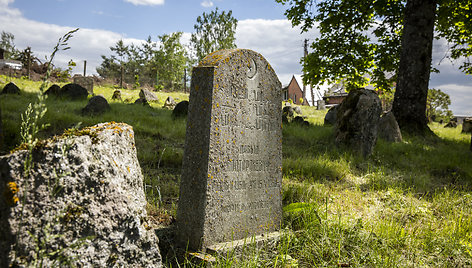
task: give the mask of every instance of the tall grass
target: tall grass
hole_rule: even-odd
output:
[[[429,125],[438,137],[422,138],[405,136],[402,143],[388,143],[379,139],[372,156],[366,159],[352,152],[335,146],[332,127],[322,125],[326,111],[317,111],[310,107],[301,107],[311,125],[307,127],[290,124],[283,125],[283,194],[284,214],[283,227],[294,232],[282,239],[281,245],[270,260],[262,258],[261,252],[251,252],[246,259],[219,258],[216,267],[287,267],[287,262],[279,262],[288,254],[297,261],[299,267],[471,267],[472,261],[472,154],[469,150],[470,134],[462,134],[460,128],[448,129],[437,123]],[[134,127],[138,156],[145,178],[145,184],[153,186],[146,191],[151,213],[164,222],[170,222],[175,213],[185,134],[185,119],[172,120],[171,111],[161,108],[166,97],[170,95],[179,100],[188,99],[187,94],[159,93],[160,102],[149,107],[116,101],[110,101],[111,111],[99,116],[89,117],[81,115],[79,111],[86,105],[86,101],[68,101],[51,98],[47,100],[48,111],[43,120],[51,125],[39,134],[45,138],[81,122],[83,127],[106,121],[115,121],[128,123]],[[0,103],[8,148],[1,149],[5,153],[19,144],[19,114],[35,96],[39,85],[27,80],[13,79],[22,90],[22,96],[10,96],[0,95]],[[95,87],[95,93],[104,95],[109,101],[114,90],[112,87]],[[138,98],[139,90],[122,90],[122,95],[133,101]],[[192,267],[196,265],[184,261],[181,266]],[[158,186],[161,196],[157,198],[157,191],[150,191]],[[0,80],[7,81],[4,76]]]

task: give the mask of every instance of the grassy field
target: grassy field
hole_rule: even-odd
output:
[[[470,135],[460,133],[461,128],[445,129],[442,125],[434,123],[429,125],[438,137],[422,138],[406,136],[402,143],[389,143],[379,140],[371,157],[364,159],[354,153],[335,147],[332,127],[323,125],[324,111],[317,111],[310,107],[301,107],[311,125],[307,127],[289,124],[283,126],[283,176],[284,228],[293,232],[283,237],[277,254],[271,260],[263,260],[257,251],[244,260],[228,259],[219,259],[217,267],[285,267],[284,256],[289,254],[299,267],[472,267],[472,154],[469,150]],[[43,121],[51,125],[39,135],[44,138],[57,134],[81,122],[81,127],[108,121],[126,122],[134,127],[139,160],[145,177],[150,214],[164,224],[168,224],[175,215],[181,164],[185,134],[185,119],[172,120],[171,111],[161,108],[167,96],[172,96],[178,101],[188,99],[188,94],[157,92],[160,102],[147,107],[132,104],[138,97],[139,90],[121,90],[124,102],[110,101],[114,88],[110,87],[95,87],[95,93],[105,95],[113,109],[101,116],[91,117],[80,115],[80,109],[86,105],[86,101],[68,101],[49,98],[46,102],[49,111]],[[5,132],[2,153],[6,153],[18,145],[21,114],[29,103],[35,101],[39,83],[18,79],[12,79],[22,90],[21,96],[0,95],[0,104]],[[11,79],[0,76],[0,88]],[[182,266],[192,266],[188,263]]]

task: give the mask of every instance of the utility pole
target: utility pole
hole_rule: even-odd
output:
[[[308,39],[305,39],[304,42],[304,59],[305,61],[308,54]],[[303,101],[305,101],[306,97],[306,87],[305,83],[303,83],[303,87],[302,96]]]
[[[305,39],[304,42],[304,60],[306,60],[306,58],[308,55],[308,39]],[[312,102],[312,107],[316,106],[315,105],[315,101],[314,96],[313,86],[311,85],[310,85],[311,98]],[[306,95],[306,87],[304,83],[303,88],[303,97],[305,101]]]
[[[27,63],[27,75],[28,79],[30,79],[31,65],[31,47],[28,46],[25,51]]]
[[[123,80],[124,72],[123,63],[121,63],[121,69],[120,84],[120,88],[123,89]]]
[[[185,67],[184,69],[184,91],[186,94],[187,90],[186,86],[187,80],[187,71]]]

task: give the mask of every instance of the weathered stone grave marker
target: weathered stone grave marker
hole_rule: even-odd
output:
[[[193,70],[180,192],[180,197],[177,215],[178,229],[177,234],[181,243],[185,243],[190,249],[203,250],[217,243],[235,240],[275,231],[279,229],[282,216],[281,188],[282,180],[282,153],[281,108],[282,98],[281,85],[272,67],[260,54],[250,50],[234,49],[219,51],[209,55]]]
[[[93,92],[94,82],[92,77],[76,76],[75,76],[73,80],[75,84],[77,84],[83,87],[87,90],[90,95],[93,95]]]

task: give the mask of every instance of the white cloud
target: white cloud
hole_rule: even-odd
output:
[[[459,85],[454,83],[455,84],[443,84],[436,86],[441,90],[449,95],[451,99],[451,104],[449,107],[455,115],[465,115],[469,116],[472,115],[472,106],[469,104],[472,103],[472,86],[463,85]]]
[[[282,84],[288,84],[294,74],[298,77],[302,74],[300,60],[304,54],[303,44],[305,39],[312,39],[317,35],[314,30],[307,33],[300,34],[301,30],[297,27],[293,28],[289,20],[275,20],[253,19],[239,21],[236,33],[236,43],[239,48],[243,48],[250,49],[262,54],[273,67],[277,74]],[[302,83],[300,78],[299,83]]]
[[[213,1],[209,1],[205,0],[206,1],[201,2],[201,6],[207,8],[212,7],[214,5]]]
[[[146,5],[150,6],[159,5],[163,5],[165,1],[166,0],[125,0],[123,1],[128,2],[134,5]]]
[[[21,16],[21,12],[17,9],[8,7],[8,5],[14,2],[14,0],[0,0],[0,16]]]
[[[114,45],[118,40],[122,39],[126,44],[143,42],[140,40],[127,38],[121,34],[103,30],[82,28],[70,39],[69,43],[70,49],[66,51],[59,51],[54,60],[55,65],[62,68],[66,68],[68,62],[72,59],[77,62],[77,67],[72,71],[78,73],[83,73],[83,61],[87,59],[87,74],[96,73],[95,68],[101,64],[101,55],[111,55],[109,47]],[[0,31],[4,31],[12,33],[15,37],[15,44],[18,49],[22,50],[30,46],[35,56],[44,62],[45,56],[49,56],[58,39],[73,28],[50,24],[43,23],[26,19],[24,17],[12,15],[8,10],[3,10],[4,13],[0,12]]]
[[[282,84],[288,84],[293,74],[300,82],[301,69],[300,60],[303,55],[303,42],[305,38],[313,40],[318,33],[314,30],[300,35],[301,31],[298,27],[293,28],[288,20],[276,20],[250,19],[239,21],[236,33],[236,43],[239,48],[250,49],[262,54],[275,70]],[[15,37],[15,44],[18,49],[24,49],[30,45],[35,55],[43,61],[45,56],[50,54],[59,37],[74,28],[43,23],[24,18],[19,10],[8,7],[14,0],[0,0],[0,30],[12,33]],[[68,61],[72,59],[78,63],[73,72],[77,73],[83,73],[83,61],[87,59],[87,74],[97,73],[95,68],[101,64],[101,55],[111,55],[110,46],[114,46],[117,41],[121,39],[127,44],[145,42],[141,40],[128,38],[122,34],[105,30],[81,28],[69,42],[70,50],[58,52],[54,64],[59,67],[66,68]],[[450,95],[452,103],[450,107],[455,114],[472,115],[472,79],[468,76],[463,75],[451,62],[444,60],[439,67],[441,74],[431,74],[430,87],[441,89]],[[447,48],[444,43],[436,42],[434,48],[434,64],[444,55],[443,51]],[[191,33],[183,33],[182,42],[188,45]],[[164,3],[164,0],[152,2]]]

